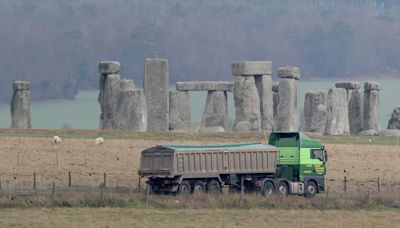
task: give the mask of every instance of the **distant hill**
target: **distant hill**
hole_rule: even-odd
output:
[[[32,84],[32,99],[38,100],[66,98],[73,99],[78,90],[98,87],[97,63],[102,60],[118,60],[123,64],[122,77],[135,79],[137,86],[142,84],[144,58],[156,56],[169,59],[171,81],[184,80],[232,80],[230,65],[235,60],[272,60],[274,68],[285,65],[300,66],[305,79],[316,78],[324,79],[339,78],[373,78],[398,77],[400,65],[400,3],[396,0],[253,0],[246,1],[216,0],[67,0],[0,0],[0,66],[2,70],[0,78],[0,102],[9,102],[11,94],[11,84],[13,80],[29,80]]]

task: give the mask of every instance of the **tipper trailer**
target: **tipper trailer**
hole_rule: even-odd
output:
[[[258,143],[229,145],[205,146],[158,145],[142,151],[138,174],[142,177],[147,177],[149,185],[153,193],[173,193],[188,194],[194,192],[220,192],[223,187],[240,190],[243,186],[246,191],[258,191],[267,196],[276,191],[283,195],[294,194],[312,197],[317,193],[325,191],[325,181],[327,154],[322,144],[317,140],[312,139],[302,133],[295,132],[291,133],[282,133],[276,132],[270,134],[269,144],[262,144]]]

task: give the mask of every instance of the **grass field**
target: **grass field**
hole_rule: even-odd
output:
[[[76,197],[77,205],[71,204],[72,208],[57,207],[63,204],[62,198],[55,206],[35,196],[19,204],[14,202],[17,207],[10,205],[11,209],[0,209],[0,227],[20,226],[27,227],[166,227],[232,227],[239,226],[262,227],[269,226],[310,227],[323,225],[328,227],[347,226],[357,227],[374,226],[396,227],[400,222],[400,212],[396,209],[400,204],[400,176],[399,156],[400,150],[395,138],[373,137],[372,143],[368,144],[369,137],[352,137],[348,136],[328,137],[321,137],[329,153],[327,169],[327,183],[332,199],[317,198],[312,201],[307,201],[300,197],[290,198],[285,201],[272,202],[256,197],[247,196],[247,209],[238,209],[236,195],[233,202],[228,198],[217,201],[207,198],[200,198],[195,201],[183,201],[179,204],[175,204],[176,199],[153,198],[155,204],[149,208],[135,201],[114,205],[118,208],[103,208],[95,203],[88,203],[87,206],[97,205],[93,208],[79,208],[87,198],[78,198],[73,194],[69,199]],[[145,148],[159,144],[190,144],[194,145],[257,142],[264,140],[264,134],[212,133],[143,133],[87,130],[82,131],[70,130],[66,131],[44,130],[16,131],[3,129],[0,133],[0,178],[3,189],[32,188],[33,172],[36,172],[37,189],[48,189],[54,181],[57,186],[67,186],[69,170],[72,174],[72,182],[74,186],[99,186],[103,180],[103,173],[107,173],[107,186],[114,187],[120,186],[133,188],[137,187],[138,179],[137,173],[140,153]],[[347,187],[348,195],[377,190],[377,178],[379,177],[382,197],[378,198],[386,207],[364,206],[365,197],[360,199],[342,198],[344,175],[348,179]],[[52,135],[60,135],[63,139],[62,145],[52,145]],[[101,136],[106,138],[105,144],[100,146],[94,144],[94,138]],[[1,205],[8,205],[2,200]]]
[[[341,211],[333,210],[327,211],[305,210],[257,210],[224,209],[208,210],[202,209],[192,210],[162,210],[140,209],[112,208],[58,208],[52,209],[45,208],[41,209],[6,209],[0,210],[0,226],[3,227],[283,227],[386,227],[398,227],[400,223],[400,217],[398,212],[390,211]]]

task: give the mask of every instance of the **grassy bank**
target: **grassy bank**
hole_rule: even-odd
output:
[[[40,129],[30,129],[26,130],[12,129],[0,129],[0,137],[25,137],[48,138],[57,135],[63,138],[78,139],[93,139],[100,136],[109,139],[119,139],[123,140],[128,139],[153,140],[191,140],[202,141],[239,142],[266,142],[267,134],[263,133],[248,133],[226,132],[141,132],[112,130],[80,130],[74,129],[62,130]],[[330,136],[314,134],[310,134],[312,138],[320,139],[323,143],[330,144],[360,144],[383,145],[400,145],[400,137],[384,136],[358,136],[350,135]]]

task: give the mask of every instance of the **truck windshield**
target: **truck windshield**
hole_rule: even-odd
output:
[[[311,159],[317,159],[321,161],[324,161],[324,157],[325,157],[322,149],[314,149],[312,150],[311,151]]]

